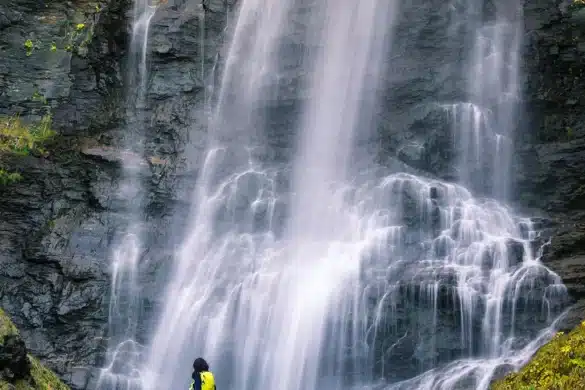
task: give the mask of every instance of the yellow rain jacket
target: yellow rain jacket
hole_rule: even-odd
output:
[[[189,389],[190,390],[216,390],[216,388],[213,374],[208,371],[203,371],[199,373],[200,378],[195,377]]]

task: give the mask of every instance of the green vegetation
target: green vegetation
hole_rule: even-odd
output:
[[[26,55],[29,56],[31,55],[34,48],[34,45],[31,39],[27,39],[24,44],[25,49],[26,51]]]
[[[69,387],[62,383],[60,379],[51,371],[45,367],[35,358],[29,355],[29,359],[31,363],[31,376],[36,386],[32,389],[53,390],[70,390]],[[30,387],[26,387],[26,384],[21,384],[23,390],[32,388]],[[17,384],[17,390],[19,389]]]
[[[28,357],[31,364],[30,378],[26,380],[20,380],[13,384],[10,384],[0,378],[0,390],[7,390],[11,389],[20,390],[70,390],[69,387],[62,383],[56,375],[45,367],[35,358],[29,355]],[[2,345],[5,336],[12,335],[17,335],[18,331],[10,319],[2,309],[0,309],[0,345]]]
[[[52,119],[51,115],[45,115],[40,122],[30,125],[24,123],[18,116],[4,117],[0,116],[0,186],[6,186],[22,180],[22,176],[18,173],[9,171],[6,167],[2,166],[1,156],[11,155],[24,156],[31,154],[45,156],[47,151],[44,148],[45,143],[51,139],[56,133],[51,129]]]
[[[56,25],[60,31],[61,37],[54,41],[44,41],[39,37],[31,35],[24,43],[24,47],[28,56],[32,55],[35,50],[48,50],[51,52],[56,52],[62,50],[75,53],[82,56],[87,52],[87,47],[93,38],[95,25],[97,19],[97,15],[103,10],[102,5],[98,2],[89,2],[80,7],[75,7],[74,14],[64,18],[54,15],[45,16],[41,18],[44,23]]]
[[[19,173],[15,172],[9,172],[1,168],[0,169],[0,186],[5,186],[19,181],[22,180],[22,176]]]
[[[46,154],[43,145],[56,134],[51,128],[52,122],[52,115],[45,115],[38,124],[26,125],[18,116],[6,117],[0,117],[0,154],[7,153],[22,155],[27,155],[32,153],[41,155]]]
[[[492,385],[490,390],[585,390],[585,320],[582,324],[568,334],[560,332],[547,344],[538,351],[530,362],[517,373],[513,373]]]
[[[91,41],[93,37],[94,29],[94,25],[92,24],[88,27],[83,23],[72,24],[71,22],[68,22],[69,26],[64,40],[64,50],[70,52],[76,51],[80,55],[80,49],[84,49]]]
[[[35,101],[40,101],[42,104],[47,105],[47,101],[46,97],[38,92],[38,90],[37,90],[33,93],[32,98],[32,100]]]
[[[3,345],[4,337],[6,336],[18,334],[18,332],[16,328],[10,319],[2,309],[0,307],[0,345]]]

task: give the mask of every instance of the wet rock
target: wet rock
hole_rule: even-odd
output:
[[[508,263],[510,267],[514,267],[523,262],[524,256],[524,244],[519,241],[510,239],[506,243],[506,252],[508,259]]]
[[[142,168],[149,222],[145,229],[151,252],[145,258],[141,276],[150,307],[158,305],[160,286],[152,275],[165,266],[148,259],[167,259],[175,239],[166,231],[172,224],[179,231],[187,216],[168,216],[178,203],[183,211],[200,164],[205,143],[205,116],[193,109],[209,98],[223,65],[226,22],[235,0],[171,1],[159,8],[152,20],[150,44],[150,77],[146,102],[136,117],[125,118],[124,89],[124,57],[128,49],[129,1],[105,0],[97,10],[94,3],[51,1],[40,7],[36,1],[28,0],[0,7],[0,42],[4,57],[0,64],[0,113],[38,117],[51,107],[61,146],[47,158],[26,157],[12,163],[23,175],[23,181],[0,191],[0,302],[14,315],[27,346],[80,390],[96,379],[96,369],[103,361],[110,271],[109,262],[115,239],[129,224],[128,201],[120,198],[120,165],[134,162]],[[584,234],[576,222],[585,218],[583,168],[585,164],[585,65],[582,53],[585,36],[579,26],[579,14],[570,14],[559,1],[538,0],[525,3],[527,37],[524,66],[527,116],[518,137],[515,179],[519,204],[548,212],[555,224],[551,247],[543,260],[563,278],[574,297],[585,297]],[[381,163],[399,160],[401,164],[446,179],[455,178],[452,118],[448,106],[460,99],[466,86],[457,71],[464,43],[448,35],[448,2],[416,0],[401,10],[393,59],[388,57],[381,87],[383,91],[378,117],[382,120],[375,138],[381,139]],[[397,326],[381,343],[380,349],[395,347],[388,354],[405,363],[385,373],[399,377],[401,368],[417,372],[420,364],[461,355],[453,299],[454,274],[436,274],[442,282],[439,292],[439,329],[422,328],[424,342],[418,345],[412,327],[435,314],[425,307],[416,321],[411,314],[419,310],[417,296],[429,293],[428,286],[419,285],[421,275],[401,291],[402,307],[389,307],[386,322]],[[283,58],[282,91],[286,104],[271,103],[269,144],[273,150],[263,152],[266,158],[285,163],[291,156],[289,125],[305,95],[298,89],[303,80],[294,63]],[[421,259],[421,194],[407,184],[394,194],[407,230],[403,243],[409,259]],[[75,50],[67,51],[59,23],[65,20],[86,24],[92,37],[76,42]],[[434,186],[426,196],[434,201],[430,217],[433,237],[439,233],[441,190]],[[145,138],[144,153],[120,150],[119,141],[140,130]],[[507,243],[512,264],[520,263],[524,251],[518,242]],[[304,48],[294,36],[283,45],[282,52],[295,53]],[[432,332],[437,330],[439,357],[429,348]],[[23,44],[28,38],[34,46],[29,56]],[[275,219],[283,220],[286,210],[280,206]],[[82,136],[95,141],[89,145],[76,139]],[[493,267],[493,259],[486,259],[485,268]],[[437,254],[445,254],[445,248],[437,245]],[[390,255],[381,252],[375,261]],[[50,50],[54,40],[58,50]]]
[[[17,335],[7,335],[9,336],[4,336],[2,342],[0,342],[0,378],[4,378],[12,382],[21,379],[27,378],[30,374],[31,365],[28,359],[27,352],[24,341]]]
[[[33,120],[50,111],[58,136],[45,157],[3,158],[3,162],[23,176],[23,181],[0,190],[0,302],[13,317],[28,348],[56,371],[76,389],[93,388],[104,359],[111,271],[110,265],[113,248],[131,221],[132,202],[121,195],[122,166],[136,165],[147,193],[144,202],[148,220],[143,229],[149,247],[142,260],[141,283],[145,290],[144,318],[141,322],[141,339],[151,324],[148,317],[158,304],[161,279],[154,277],[165,265],[178,238],[173,236],[171,226],[179,230],[188,222],[185,213],[175,216],[170,213],[183,197],[188,200],[200,159],[201,148],[205,141],[205,116],[193,109],[202,103],[217,77],[213,69],[221,67],[220,49],[223,45],[227,13],[234,5],[234,1],[178,2],[164,3],[158,8],[150,29],[150,78],[146,103],[136,115],[126,118],[124,69],[129,40],[130,1],[108,0],[97,3],[81,1],[72,5],[64,1],[51,1],[41,6],[33,1],[26,0],[13,5],[0,5],[0,44],[3,48],[3,59],[0,63],[0,114],[19,114]],[[144,153],[119,147],[139,132],[145,138]],[[65,41],[71,24],[84,24],[74,42]],[[28,54],[24,44],[29,38],[34,49]]]
[[[551,1],[538,0],[524,3],[526,35],[523,62],[525,97],[525,120],[518,130],[516,138],[517,152],[514,168],[516,201],[532,213],[537,209],[547,213],[545,225],[537,224],[537,229],[544,229],[543,237],[550,237],[551,243],[544,247],[542,261],[562,278],[574,300],[584,299],[585,265],[584,251],[585,231],[582,224],[585,219],[585,208],[584,197],[585,179],[582,173],[585,166],[585,102],[583,92],[585,85],[585,61],[580,53],[585,39],[585,33],[581,19],[582,9],[571,6],[569,1]]]

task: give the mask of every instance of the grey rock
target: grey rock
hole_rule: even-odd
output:
[[[94,389],[105,355],[112,251],[129,224],[136,206],[121,194],[124,166],[136,166],[147,194],[140,202],[147,214],[144,227],[145,241],[150,244],[142,262],[141,283],[145,288],[140,339],[152,325],[151,315],[156,306],[169,254],[176,242],[171,227],[186,225],[186,214],[171,215],[179,196],[187,196],[205,139],[204,116],[192,108],[204,102],[207,86],[216,82],[213,70],[220,63],[226,20],[235,2],[214,1],[204,8],[199,1],[172,1],[159,7],[150,28],[150,74],[146,104],[126,118],[125,73],[131,3],[125,0],[107,0],[96,7],[94,3],[83,1],[72,5],[64,1],[48,2],[44,8],[32,0],[25,0],[10,6],[0,5],[0,44],[3,48],[3,58],[0,62],[0,115],[19,113],[24,119],[37,120],[50,110],[58,136],[46,157],[10,157],[2,161],[23,176],[23,181],[0,189],[0,303],[14,318],[29,349],[75,389]],[[65,36],[72,26],[60,26],[63,20],[84,24],[83,33],[70,43]],[[24,44],[29,38],[35,44],[28,56]],[[185,164],[185,153],[189,153],[194,164]],[[141,148],[122,148],[128,142]],[[146,142],[134,142],[139,134]],[[50,49],[53,41],[57,50]]]
[[[585,40],[585,33],[580,22],[582,9],[577,11],[565,1],[538,1],[525,2],[526,33],[523,69],[525,76],[525,121],[517,133],[515,171],[517,203],[527,208],[527,212],[545,212],[553,223],[547,229],[552,241],[546,248],[542,260],[563,279],[575,304],[563,326],[565,329],[575,325],[585,316],[577,309],[583,306],[584,292],[585,260],[583,256],[585,205],[584,198],[585,179],[582,174],[585,164],[585,124],[583,92],[585,85],[585,62],[580,54]]]
[[[0,379],[5,379],[11,382],[29,377],[31,368],[24,341],[17,335],[8,335],[3,337],[3,339],[0,343]]]
[[[152,20],[149,44],[149,75],[146,102],[138,111],[126,118],[125,73],[131,4],[123,0],[107,0],[99,12],[83,1],[73,6],[63,1],[51,1],[43,9],[33,0],[24,0],[12,5],[0,5],[0,45],[7,54],[0,63],[0,114],[19,113],[32,120],[52,109],[59,147],[46,158],[28,156],[8,162],[23,175],[23,181],[0,190],[0,303],[14,318],[28,347],[76,389],[94,389],[105,354],[111,252],[132,218],[132,203],[120,195],[123,165],[140,166],[139,180],[148,192],[140,205],[147,217],[143,232],[150,247],[141,259],[140,279],[145,292],[139,337],[144,338],[160,300],[159,293],[169,259],[182,227],[187,223],[185,213],[206,140],[206,117],[196,109],[211,97],[226,54],[222,49],[234,0],[172,1],[160,6]],[[525,3],[526,31],[523,70],[526,94],[525,121],[517,133],[514,177],[518,196],[513,201],[554,221],[546,228],[553,239],[543,260],[562,277],[576,302],[585,297],[584,245],[585,183],[582,174],[585,163],[585,63],[582,56],[585,38],[579,24],[579,13],[572,13],[563,1],[536,0]],[[358,140],[361,145],[381,145],[378,160],[385,165],[447,179],[456,178],[449,112],[436,103],[456,103],[463,95],[466,83],[458,73],[462,49],[466,43],[448,36],[449,2],[415,0],[402,8],[392,57],[386,58],[380,106],[375,115],[380,121],[379,128]],[[441,309],[437,348],[440,356],[431,356],[429,328],[409,329],[422,320],[410,318],[416,302],[406,300],[403,308],[388,310],[387,323],[393,324],[392,313],[406,319],[390,333],[381,335],[380,349],[398,342],[392,353],[402,362],[390,370],[397,378],[440,359],[447,360],[464,354],[454,337],[454,316],[445,307]],[[287,131],[306,96],[304,69],[294,61],[298,53],[308,49],[300,33],[287,38],[280,49],[282,60],[279,84],[281,100],[268,102],[269,149],[261,157],[285,164],[290,160],[292,134]],[[55,22],[64,19],[86,23],[93,36],[83,45],[77,40],[75,50],[65,51],[65,38]],[[36,45],[28,57],[23,44],[29,38]],[[126,150],[119,145],[138,139],[136,150]],[[520,257],[519,245],[510,244],[515,263]],[[302,12],[290,22],[303,26],[305,16]],[[405,213],[406,222],[412,225],[415,216]],[[413,245],[418,237],[414,232],[407,237]],[[419,346],[412,332],[421,330]],[[432,314],[426,309],[419,312],[422,319]],[[37,91],[46,101],[32,99]],[[577,313],[566,324],[576,323]],[[54,40],[59,50],[50,51]],[[440,296],[450,297],[448,288]],[[407,193],[403,202],[413,201]]]

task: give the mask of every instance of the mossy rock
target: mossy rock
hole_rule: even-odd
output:
[[[29,354],[28,358],[30,362],[30,377],[26,379],[22,379],[11,383],[0,378],[0,390],[70,390],[54,373],[45,367],[35,358]],[[10,319],[2,309],[0,309],[0,346],[5,337],[11,335],[18,335],[18,331]]]
[[[18,334],[18,331],[10,319],[2,309],[0,307],[0,345],[2,345],[5,336]]]
[[[47,153],[44,147],[56,134],[51,128],[52,120],[51,115],[45,115],[38,123],[28,124],[23,121],[17,116],[0,116],[0,186],[6,186],[22,180],[22,176],[17,172],[13,172],[3,166],[2,157],[4,155],[26,156],[31,154],[37,156],[46,156]]]
[[[55,134],[51,127],[53,118],[49,115],[45,115],[40,122],[32,124],[28,124],[21,120],[18,116],[0,117],[0,153],[7,153],[20,155],[37,154],[42,155],[46,152],[43,147],[46,142],[52,138]]]
[[[492,384],[491,390],[585,390],[585,321],[568,334],[560,332],[547,344],[540,348],[530,362],[518,372],[510,374],[501,380]]]

